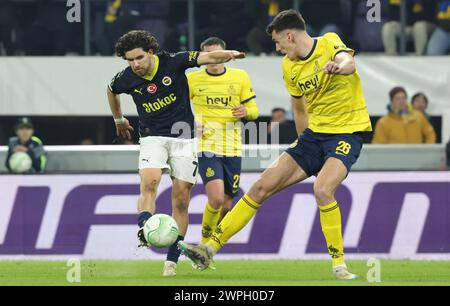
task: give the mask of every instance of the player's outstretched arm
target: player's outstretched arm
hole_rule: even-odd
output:
[[[333,74],[349,75],[354,73],[356,69],[356,66],[355,61],[352,55],[346,52],[339,52],[335,57],[334,61],[330,61],[324,66],[324,70],[326,73]]]
[[[131,133],[134,129],[129,123],[129,122],[123,115],[121,109],[119,95],[113,94],[108,86],[107,91],[107,95],[110,108],[113,115],[114,121],[115,123],[117,136],[122,138],[132,140]]]
[[[308,117],[306,105],[307,104],[305,96],[304,95],[300,98],[296,98],[291,96],[291,101],[295,124],[298,136],[299,134],[300,136],[303,132],[308,126]]]
[[[234,50],[214,50],[216,51],[206,52],[201,52],[198,58],[197,62],[199,65],[216,64],[224,63],[235,59],[245,58],[245,53],[243,52],[238,51]]]

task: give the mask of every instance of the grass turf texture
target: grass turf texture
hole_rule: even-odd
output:
[[[350,281],[335,280],[331,272],[330,261],[272,260],[268,261],[258,260],[222,260],[216,262],[216,270],[198,271],[192,269],[189,261],[185,260],[180,261],[176,278],[165,278],[161,276],[163,261],[122,261],[82,260],[81,265],[81,282],[71,284],[66,279],[66,274],[71,267],[67,267],[66,261],[0,261],[0,285],[126,285],[211,286],[276,285],[280,286],[289,285],[432,285],[450,285],[450,261],[427,261],[381,260],[381,283],[369,283],[366,279],[367,272],[371,268],[366,266],[366,261],[348,261],[350,271],[359,275],[361,279]]]

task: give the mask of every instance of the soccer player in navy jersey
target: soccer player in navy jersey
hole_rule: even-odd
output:
[[[141,246],[148,246],[142,230],[144,224],[155,212],[155,204],[157,189],[163,173],[169,173],[172,180],[172,214],[179,227],[179,238],[169,249],[162,276],[175,276],[177,263],[180,253],[177,247],[178,241],[183,240],[188,227],[188,207],[192,188],[196,181],[198,165],[193,113],[191,109],[188,83],[185,74],[186,69],[214,63],[223,63],[233,59],[245,57],[244,53],[231,50],[218,50],[210,52],[189,51],[176,53],[161,51],[156,38],[146,31],[137,30],[128,32],[119,39],[115,47],[116,55],[126,60],[129,66],[114,77],[108,87],[107,96],[116,127],[117,135],[123,138],[131,139],[133,128],[121,112],[119,94],[127,94],[132,95],[139,117],[140,153],[139,157],[140,193],[138,204],[138,236]]]

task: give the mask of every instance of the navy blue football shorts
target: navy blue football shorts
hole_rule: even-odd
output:
[[[352,165],[357,161],[362,147],[363,139],[358,133],[350,134],[336,134],[316,133],[309,129],[305,129],[302,135],[286,151],[299,165],[306,173],[309,176],[317,174],[321,169],[328,158],[333,157],[341,160],[347,169],[347,175],[350,170]]]
[[[224,185],[225,193],[231,197],[235,197],[239,190],[239,185],[241,170],[241,156],[223,156],[208,152],[199,152],[198,158],[199,166],[199,172],[203,182],[206,185],[210,181],[217,179],[224,180]]]

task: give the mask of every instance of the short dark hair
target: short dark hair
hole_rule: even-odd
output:
[[[284,113],[286,113],[286,110],[284,108],[278,107],[276,107],[271,110],[271,114],[275,113],[276,112],[280,111]]]
[[[407,92],[406,91],[403,87],[399,86],[392,88],[389,93],[390,98],[391,102],[393,98],[397,93],[402,92],[407,96]]]
[[[206,46],[219,45],[225,50],[226,49],[226,45],[225,41],[217,37],[210,37],[206,39],[200,44],[200,50],[204,50],[202,49]]]
[[[423,97],[425,101],[425,102],[428,106],[428,99],[426,95],[424,93],[420,92],[415,94],[414,94],[411,99],[411,103],[414,104],[415,99],[419,97]]]
[[[287,29],[291,29],[306,30],[306,24],[304,19],[298,11],[293,9],[288,9],[290,10],[285,10],[280,12],[267,27],[266,31],[269,36],[271,36],[273,31],[280,32]]]
[[[146,31],[142,30],[134,30],[127,33],[120,37],[115,46],[115,51],[116,55],[121,57],[125,59],[125,53],[134,49],[138,48],[142,48],[146,52],[152,50],[155,54],[160,48],[160,47],[155,37],[150,33]]]

